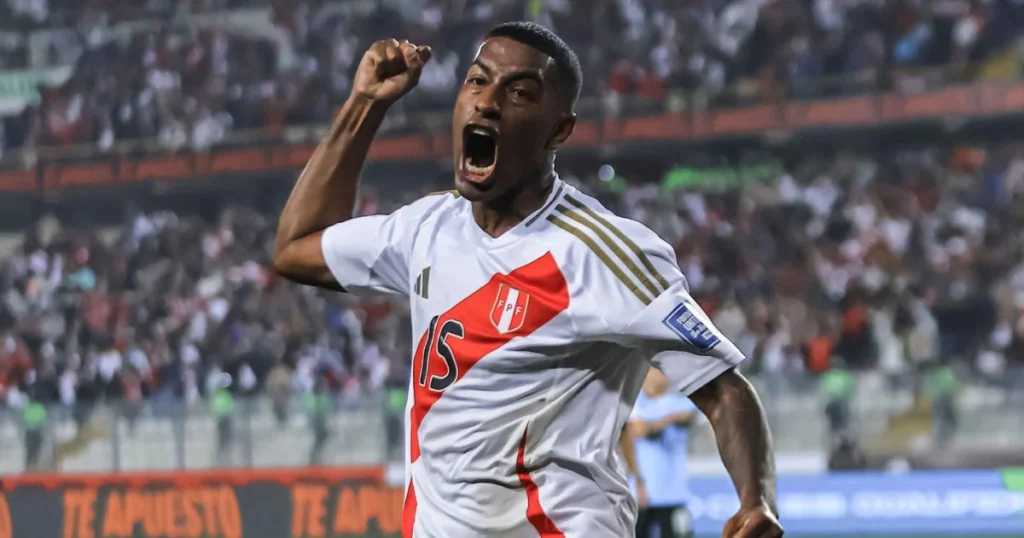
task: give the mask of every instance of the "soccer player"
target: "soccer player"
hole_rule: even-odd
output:
[[[671,389],[671,381],[656,368],[650,368],[628,423],[628,438],[635,443],[633,464],[639,476],[637,483],[644,486],[637,496],[642,495],[638,517],[636,538],[677,538],[674,519],[677,512],[683,510],[688,499],[685,464],[687,455],[688,429],[697,416],[694,404],[687,398]],[[659,533],[653,532],[656,526]]]
[[[407,489],[402,534],[407,538],[619,538],[633,536],[636,509],[616,446],[649,367],[655,365],[708,416],[740,498],[740,511],[726,523],[724,537],[771,538],[783,535],[776,517],[774,468],[770,437],[761,405],[751,385],[734,369],[744,356],[720,334],[690,296],[670,246],[641,224],[617,216],[555,176],[554,151],[572,135],[582,74],[575,53],[553,33],[532,23],[507,23],[492,29],[471,65],[454,107],[452,130],[456,192],[427,196],[388,215],[353,218],[358,178],[372,140],[389,106],[414,87],[431,50],[405,41],[377,41],[361,59],[350,96],[298,180],[281,216],[273,258],[278,272],[292,281],[355,293],[391,293],[409,297],[416,347],[410,384]]]

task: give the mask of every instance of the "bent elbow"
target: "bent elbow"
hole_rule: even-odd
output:
[[[290,281],[299,282],[303,281],[304,267],[309,264],[303,262],[299,246],[293,241],[275,244],[275,248],[272,258],[272,263],[274,271],[280,276]]]
[[[275,245],[275,251],[272,257],[272,265],[276,274],[284,278],[291,280],[294,275],[294,265],[289,258],[287,251],[287,245],[283,246],[283,247]]]
[[[337,290],[342,289],[333,276],[327,266],[320,248],[319,235],[315,234],[295,240],[276,244],[274,252],[271,258],[271,263],[276,274],[285,279],[296,283]]]

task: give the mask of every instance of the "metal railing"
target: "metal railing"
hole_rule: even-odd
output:
[[[206,401],[155,400],[135,406],[116,402],[70,408],[51,406],[44,426],[33,433],[22,426],[18,410],[9,409],[0,414],[0,475],[26,471],[105,472],[260,467],[299,467],[311,465],[368,465],[402,460],[405,430],[402,412],[389,410],[383,393],[374,393],[353,400],[336,399],[332,409],[320,418],[305,411],[301,396],[275,400],[267,396],[237,397],[233,413],[217,417]],[[892,451],[893,435],[905,451],[928,448],[932,434],[931,412],[910,381],[894,380],[875,372],[859,374],[849,403],[852,419],[850,428],[868,450]],[[753,376],[764,403],[779,453],[828,453],[834,439],[817,379],[804,375],[777,377]],[[1024,443],[1024,394],[1009,387],[968,382],[958,395],[958,419],[950,447],[966,450],[1018,450]],[[701,424],[692,432],[691,451],[694,456],[714,457],[717,450],[709,425]]]

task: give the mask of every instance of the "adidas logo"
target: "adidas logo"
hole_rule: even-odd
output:
[[[417,277],[414,286],[414,292],[419,296],[425,299],[429,298],[429,291],[430,268],[429,266],[422,270],[421,274]]]

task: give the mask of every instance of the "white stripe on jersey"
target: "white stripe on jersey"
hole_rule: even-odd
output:
[[[503,334],[509,331],[519,296],[520,290],[509,286],[505,304],[498,325],[499,332]]]

